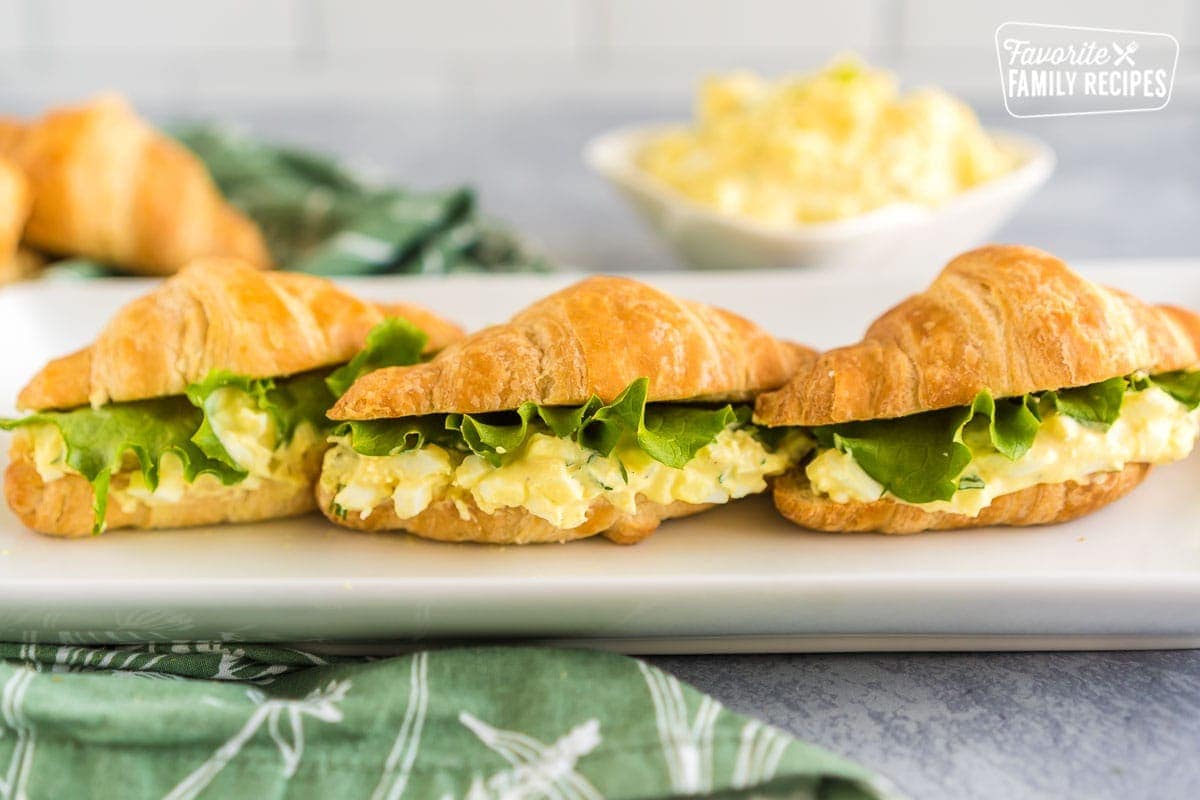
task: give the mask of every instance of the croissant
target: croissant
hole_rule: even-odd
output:
[[[759,396],[754,419],[764,425],[811,429],[861,421],[901,419],[941,409],[969,406],[982,391],[1000,399],[1086,386],[1130,375],[1171,373],[1200,366],[1200,315],[1173,306],[1151,306],[1123,292],[1091,283],[1051,255],[1029,247],[991,246],[963,254],[952,261],[926,291],[909,298],[872,323],[861,342],[824,353],[780,390]],[[803,526],[819,530],[900,533],[959,527],[1044,524],[1074,518],[1110,503],[1134,488],[1149,471],[1149,463],[1106,455],[1097,435],[1095,458],[1113,458],[1111,469],[1040,483],[999,495],[973,516],[950,504],[908,502],[891,495],[860,497],[822,471],[836,462],[846,480],[867,478],[847,461],[854,453],[816,458],[774,481],[774,503],[786,517]],[[1184,456],[1196,439],[1197,415],[1156,390],[1126,402],[1161,400],[1161,412],[1173,419],[1174,450],[1156,455],[1156,464]],[[1026,460],[1051,447],[1050,427],[1043,426]],[[814,474],[837,489],[838,500],[812,483]],[[1096,426],[1069,428],[1085,437]],[[1154,456],[1150,443],[1133,452]],[[1060,416],[1055,425],[1076,425]],[[1118,434],[1137,438],[1122,425]],[[996,480],[1005,480],[1002,463]]]
[[[676,298],[643,283],[623,278],[594,276],[531,305],[504,324],[488,328],[446,348],[426,364],[381,369],[360,377],[331,410],[331,419],[351,421],[348,428],[373,419],[383,432],[425,420],[438,429],[437,415],[509,414],[525,404],[563,408],[612,403],[643,385],[646,414],[674,403],[702,404],[700,413],[719,414],[713,407],[750,401],[759,392],[780,386],[815,352],[774,338],[754,324],[728,311]],[[760,469],[784,469],[786,457],[772,451],[739,424],[713,435],[713,448],[702,448],[683,466],[668,468],[641,453],[631,453],[622,466],[578,437],[549,430],[534,420],[535,433],[515,450],[496,450],[491,467],[478,453],[464,457],[465,444],[430,442],[400,454],[365,455],[345,440],[327,455],[318,491],[318,505],[334,523],[360,529],[402,529],[427,538],[504,543],[564,541],[602,533],[613,541],[632,542],[648,536],[663,519],[697,512],[733,497],[713,488],[706,496],[634,489],[647,473],[662,481],[687,481],[701,461],[714,469],[719,457],[753,459],[753,464],[727,463],[729,474],[745,475],[748,493],[766,489]],[[375,477],[422,463],[440,465],[438,473],[396,473],[386,488],[363,489],[358,478],[374,470]],[[512,489],[527,496],[485,497],[484,485],[500,488],[512,475]],[[483,476],[475,489],[462,484],[471,469]],[[611,467],[617,477],[592,480],[597,470]],[[438,485],[427,492],[420,482],[427,479]]]
[[[7,117],[0,117],[0,154],[12,152],[20,138],[24,136],[27,126],[23,121],[15,118]]]
[[[237,257],[256,267],[270,267],[270,258],[258,227],[223,199],[203,164],[194,155],[138,118],[123,100],[107,95],[82,106],[58,109],[29,124],[0,120],[0,154],[14,161],[27,175],[33,194],[33,205],[23,239],[36,249],[59,255],[81,256],[96,259],[139,274],[170,275],[193,259],[211,256]]]
[[[36,276],[45,264],[45,260],[40,254],[20,246],[6,261],[0,261],[0,286]]]
[[[200,414],[179,396],[215,373],[225,372],[248,379],[271,378],[283,386],[294,376],[320,390],[322,371],[351,360],[363,346],[370,331],[399,309],[364,301],[317,277],[293,273],[263,272],[234,259],[206,259],[191,264],[147,294],[121,308],[90,346],[47,364],[18,395],[19,408],[40,412],[63,410],[75,415],[97,410],[147,408],[131,434],[135,439],[174,423],[169,414]],[[203,413],[230,456],[249,453],[236,467],[248,476],[228,484],[204,473],[177,486],[173,495],[146,491],[138,459],[130,453],[108,480],[109,501],[102,521],[106,527],[171,527],[280,517],[312,511],[314,486],[324,450],[324,407],[301,410],[318,416],[304,419],[313,430],[286,443],[272,437],[265,411],[236,394]],[[2,426],[15,428],[4,489],[10,506],[28,527],[49,534],[76,536],[93,531],[93,484],[76,470],[64,467],[62,435],[52,432],[55,414],[37,414]],[[437,330],[424,347],[428,353],[462,334],[456,326],[416,306],[404,306]],[[137,404],[174,397],[182,401],[164,410]],[[267,461],[253,462],[253,453],[269,453]],[[95,428],[104,428],[104,419],[96,416]]]
[[[505,324],[487,328],[445,349],[432,361],[419,367],[382,369],[362,377],[339,401],[331,413],[333,419],[393,418],[452,412],[475,413],[512,409],[527,401],[545,405],[581,404],[594,394],[609,402],[638,377],[649,376],[652,402],[681,400],[742,401],[753,398],[758,392],[781,385],[804,359],[814,356],[811,350],[777,340],[746,319],[719,308],[679,299],[636,280],[606,276],[587,279],[529,306]]]
[[[33,254],[19,247],[20,238],[29,214],[31,199],[28,183],[23,174],[13,163],[0,157],[0,285],[28,277],[40,266],[40,260]]]

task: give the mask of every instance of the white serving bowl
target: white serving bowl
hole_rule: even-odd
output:
[[[592,169],[613,183],[688,265],[710,269],[803,267],[870,271],[934,271],[958,253],[985,242],[1050,175],[1056,162],[1052,148],[1035,138],[1004,132],[992,132],[998,143],[1021,156],[1021,165],[1011,172],[966,191],[936,208],[902,202],[851,218],[829,222],[786,225],[766,223],[721,212],[691,200],[645,173],[636,163],[636,155],[649,139],[679,126],[626,127],[600,135],[586,144],[583,158]]]

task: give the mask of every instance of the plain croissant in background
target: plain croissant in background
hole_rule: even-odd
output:
[[[42,261],[37,255],[21,246],[21,236],[30,212],[32,201],[29,185],[24,173],[6,158],[0,157],[0,285],[19,280],[34,273]]]
[[[235,257],[255,267],[270,267],[271,260],[257,225],[223,199],[203,164],[184,147],[146,123],[118,96],[102,96],[86,104],[53,110],[35,121],[0,120],[0,154],[24,173],[32,196],[32,206],[21,240],[33,248],[53,255],[87,257],[137,274],[170,275],[194,259],[204,257]]]

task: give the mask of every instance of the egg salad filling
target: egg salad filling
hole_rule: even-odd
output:
[[[462,519],[472,519],[472,505],[487,515],[504,508],[521,508],[563,530],[583,525],[596,501],[604,501],[625,513],[636,514],[638,499],[666,505],[677,501],[692,504],[718,504],[766,490],[766,478],[786,471],[795,461],[797,450],[804,447],[804,439],[794,434],[774,450],[747,428],[726,428],[679,469],[654,460],[632,440],[625,440],[605,456],[570,439],[543,432],[533,433],[517,451],[505,455],[496,466],[481,456],[432,444],[390,456],[365,456],[355,452],[346,438],[334,438],[335,447],[326,454],[322,480],[335,491],[334,504],[339,514],[357,514],[364,519],[376,508],[389,502],[398,519],[413,518],[437,501],[451,500]]]
[[[240,470],[247,474],[238,484],[252,490],[266,481],[304,486],[313,480],[312,466],[318,460],[314,453],[323,449],[327,423],[323,420],[301,420],[287,439],[282,436],[279,424],[271,413],[259,407],[252,396],[236,388],[226,387],[212,393],[207,419],[217,440]],[[217,493],[225,486],[215,475],[203,472],[188,482],[181,457],[174,453],[166,453],[160,460],[156,486],[151,486],[140,471],[133,471],[126,486],[110,494],[126,510],[134,503],[175,503],[187,497],[193,498]]]
[[[897,202],[936,206],[970,188],[1014,170],[1020,159],[988,136],[967,104],[939,90],[926,87],[901,96],[893,76],[844,57],[811,76],[785,78],[774,83],[746,72],[708,79],[700,89],[693,127],[662,134],[645,143],[636,162],[650,176],[692,200],[726,213],[781,225],[831,221],[859,215]]]
[[[1179,372],[1156,376],[1136,375],[1078,388],[998,400],[978,398],[971,408],[949,409],[897,419],[831,426],[813,431],[820,445],[803,468],[813,491],[837,503],[875,501],[885,497],[933,512],[948,512],[975,517],[998,497],[1042,484],[1072,482],[1087,483],[1094,475],[1121,470],[1132,463],[1163,464],[1187,458],[1200,434],[1200,372]]]
[[[646,403],[648,381],[640,378],[607,406],[595,397],[580,407],[543,407],[528,403],[512,413],[480,418],[464,415],[346,423],[330,438],[334,446],[326,455],[321,480],[335,515],[367,517],[377,508],[389,506],[400,519],[412,518],[440,501],[452,502],[462,519],[471,519],[476,510],[489,515],[505,508],[520,508],[563,530],[582,526],[597,503],[603,502],[632,515],[641,500],[657,503],[717,504],[766,490],[766,478],[787,471],[812,446],[809,437],[801,431],[771,433],[750,424],[748,407]]]
[[[312,479],[303,466],[314,464],[314,452],[324,449],[324,430],[307,421],[301,422],[286,441],[281,439],[279,429],[270,413],[257,407],[250,396],[236,389],[224,388],[214,394],[214,408],[206,415],[216,439],[229,455],[233,465],[246,475],[238,483],[248,489],[257,488],[265,480],[306,486]],[[204,472],[189,478],[184,459],[178,452],[167,451],[159,458],[156,477],[151,482],[140,469],[137,457],[127,452],[119,469],[130,474],[122,486],[110,486],[109,498],[128,512],[139,504],[165,504],[219,494],[226,484],[216,474]],[[15,437],[25,439],[30,445],[36,470],[44,483],[56,480],[68,474],[80,474],[67,460],[68,448],[62,433],[56,425],[42,422],[15,431]]]

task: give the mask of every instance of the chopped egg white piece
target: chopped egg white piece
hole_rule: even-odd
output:
[[[323,438],[311,423],[305,422],[299,424],[288,442],[281,444],[274,420],[268,412],[257,407],[252,398],[245,393],[233,388],[226,387],[213,392],[205,406],[211,427],[223,446],[236,463],[253,478],[266,479],[279,482],[308,483],[309,479],[305,469],[305,453],[325,447]]]
[[[444,494],[451,482],[459,456],[435,445],[431,445],[386,457],[360,456],[342,440],[334,440],[338,443],[326,453],[322,475],[322,482],[333,482],[341,487],[334,501],[343,509],[361,512],[365,518],[373,508],[392,498],[397,514],[403,518],[414,516]]]
[[[253,474],[269,473],[277,439],[274,421],[269,414],[258,407],[253,397],[245,392],[233,387],[225,387],[213,391],[205,403],[210,424],[215,434],[234,461]]]
[[[68,473],[74,471],[66,462],[66,451],[65,442],[58,428],[50,424],[34,424],[17,429],[14,433],[14,438],[24,437],[31,444],[35,467],[42,481],[48,483],[61,478]]]
[[[1043,483],[1086,482],[1092,474],[1117,471],[1132,463],[1164,464],[1186,458],[1200,434],[1200,409],[1191,411],[1162,390],[1156,387],[1125,394],[1119,418],[1108,428],[1082,423],[1064,414],[1052,413],[1045,418],[1028,452],[1014,462],[994,450],[976,451],[961,476],[982,479],[984,487],[958,490],[951,500],[914,504],[928,511],[943,511],[975,517],[996,498]],[[805,468],[813,491],[839,503],[876,501],[884,495],[883,487],[862,470],[850,454],[833,449],[822,450]]]
[[[535,432],[520,450],[493,466],[480,456],[451,452],[433,444],[392,456],[373,457],[356,454],[345,440],[335,440],[336,446],[327,453],[322,478],[335,493],[334,504],[346,511],[368,516],[372,510],[390,500],[397,516],[403,519],[414,517],[436,500],[451,500],[465,518],[469,518],[468,499],[487,515],[504,508],[520,507],[563,530],[583,525],[594,502],[602,500],[627,513],[635,513],[638,497],[663,505],[678,501],[695,504],[721,503],[766,490],[765,477],[784,472],[807,446],[803,435],[792,435],[774,453],[746,429],[726,429],[681,469],[665,466],[634,446],[619,447],[606,457],[569,439]]]

